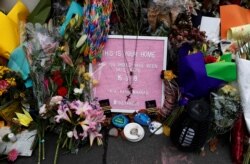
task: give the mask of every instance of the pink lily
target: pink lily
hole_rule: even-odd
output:
[[[52,43],[46,44],[43,46],[42,44],[42,47],[44,51],[46,54],[50,54],[53,53],[58,46],[58,43],[56,42]]]
[[[64,52],[64,53],[59,56],[59,57],[63,59],[64,62],[72,67],[73,67],[73,63],[71,58],[67,52]]]
[[[73,101],[73,102],[69,104],[70,109],[73,109],[77,111],[75,113],[78,115],[84,114],[86,112],[84,111],[91,110],[92,110],[92,108],[89,104],[88,102],[83,103],[82,101],[78,100],[77,101]]]
[[[73,135],[76,140],[79,139],[76,128],[74,128],[73,131]]]
[[[61,119],[71,122],[69,117],[68,116],[67,112],[71,113],[70,112],[70,111],[67,104],[62,104],[64,105],[59,105],[59,107],[57,111],[58,115],[55,116],[55,120],[58,124],[59,123]]]
[[[79,135],[81,135],[84,139],[89,134],[90,141],[90,145],[92,145],[95,138],[101,137],[103,136],[99,133],[98,132],[99,130],[98,125],[105,120],[105,116],[101,110],[95,110],[91,109],[93,110],[86,110],[84,113],[86,117],[85,120],[79,123],[81,126],[83,130],[83,133]]]
[[[88,123],[87,125],[85,121],[83,121],[79,123],[81,126],[83,130],[83,133],[79,134],[79,135],[83,137],[82,140],[86,138],[88,135],[89,128]]]
[[[89,132],[90,146],[94,145],[93,144],[93,142],[95,138],[101,138],[102,136],[102,134],[101,134],[96,131],[91,131]]]
[[[86,118],[87,120],[91,120],[91,122],[102,123],[105,119],[106,118],[102,110],[88,110],[85,112]]]

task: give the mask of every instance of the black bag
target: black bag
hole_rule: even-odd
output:
[[[170,137],[174,144],[176,144],[178,148],[184,151],[198,151],[205,143],[207,139],[208,132],[210,124],[211,113],[209,104],[204,100],[196,100],[189,102],[185,108],[187,109],[176,119],[172,125],[171,130]]]

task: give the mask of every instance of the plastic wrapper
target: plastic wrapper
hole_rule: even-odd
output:
[[[235,122],[238,118],[242,111],[240,107],[240,98],[239,93],[237,89],[231,85],[226,85],[221,88],[216,93],[212,92],[210,98],[211,96],[211,108],[214,114],[213,119],[213,131],[217,134],[223,134],[227,132],[231,129]]]
[[[59,42],[56,38],[58,33],[52,29],[54,29],[52,26],[52,21],[50,21],[48,25],[46,25],[42,26],[42,25],[38,23],[34,25],[30,23],[26,24],[27,39],[26,42],[27,42],[25,46],[26,54],[27,59],[30,66],[30,76],[32,80],[33,89],[33,93],[37,100],[38,106],[39,107],[42,105],[48,93],[46,88],[45,79],[46,72],[50,70],[50,67],[53,61],[52,60],[56,50],[58,48]]]
[[[238,164],[242,164],[243,160],[244,150],[244,140],[246,135],[244,119],[242,115],[241,116],[235,123],[231,131],[231,154],[233,163]]]
[[[237,77],[241,99],[241,104],[243,109],[245,121],[247,126],[248,132],[250,132],[250,96],[250,85],[249,81],[250,77],[250,72],[248,71],[250,68],[250,61],[245,59],[240,58],[237,54],[236,59],[238,75]]]
[[[207,74],[205,66],[204,57],[202,53],[198,52],[194,54],[188,55],[188,53],[191,48],[192,47],[188,44],[183,44],[179,51],[179,70],[178,81],[181,93],[185,96],[191,99],[202,98],[200,97],[208,96],[212,90],[217,89],[226,82],[223,80],[207,76]]]

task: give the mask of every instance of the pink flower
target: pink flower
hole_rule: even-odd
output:
[[[90,146],[94,145],[93,144],[93,142],[95,138],[101,138],[102,136],[102,134],[101,134],[96,131],[91,131],[89,132]]]
[[[58,105],[62,103],[60,102],[64,99],[63,98],[62,96],[56,96],[52,97],[50,101],[50,105],[54,105],[58,104]]]
[[[76,112],[74,112],[78,115],[82,115],[81,114],[85,113],[85,111],[90,110],[92,110],[92,108],[89,104],[88,102],[83,103],[82,101],[76,100],[78,101],[73,101],[73,102],[69,104],[71,110],[72,109],[76,110]]]
[[[44,116],[47,112],[46,104],[43,104],[39,109],[39,114],[42,116]]]
[[[59,123],[61,119],[71,122],[69,117],[68,114],[70,114],[70,111],[67,104],[62,104],[64,105],[60,105],[57,111],[58,115],[55,116],[55,120],[58,124]]]
[[[5,80],[0,80],[0,89],[3,90],[7,89],[9,85],[7,81]]]
[[[72,60],[67,52],[64,52],[64,53],[60,55],[60,56],[66,64],[67,64],[73,67],[73,63]]]
[[[52,43],[49,43],[42,45],[42,47],[44,51],[46,54],[50,54],[53,53],[58,46],[58,43],[56,42]]]
[[[76,128],[74,128],[73,133],[73,135],[75,139],[79,139]]]
[[[102,110],[88,110],[85,112],[86,118],[86,119],[91,121],[92,122],[101,123],[105,120],[105,116]]]
[[[14,162],[17,158],[19,154],[19,153],[16,149],[12,149],[8,154],[7,158],[8,160],[9,161]]]
[[[90,144],[91,145],[92,145],[95,138],[99,138],[103,136],[99,133],[100,129],[98,125],[105,120],[105,116],[103,112],[104,111],[99,110],[95,110],[91,109],[92,110],[87,110],[84,112],[86,117],[85,120],[79,123],[81,126],[83,130],[83,132],[84,133],[80,134],[83,138],[83,139],[87,137],[89,134]]]

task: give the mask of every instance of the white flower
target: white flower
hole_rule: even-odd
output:
[[[47,113],[47,111],[46,104],[43,104],[39,109],[39,114],[42,116]]]
[[[74,88],[74,94],[76,95],[84,93],[83,92],[83,88]]]
[[[71,131],[67,132],[67,134],[68,138],[72,138],[73,136],[73,131]]]
[[[54,105],[58,104],[58,105],[62,103],[60,102],[64,99],[63,98],[62,96],[56,96],[52,97],[50,101],[50,105]]]

